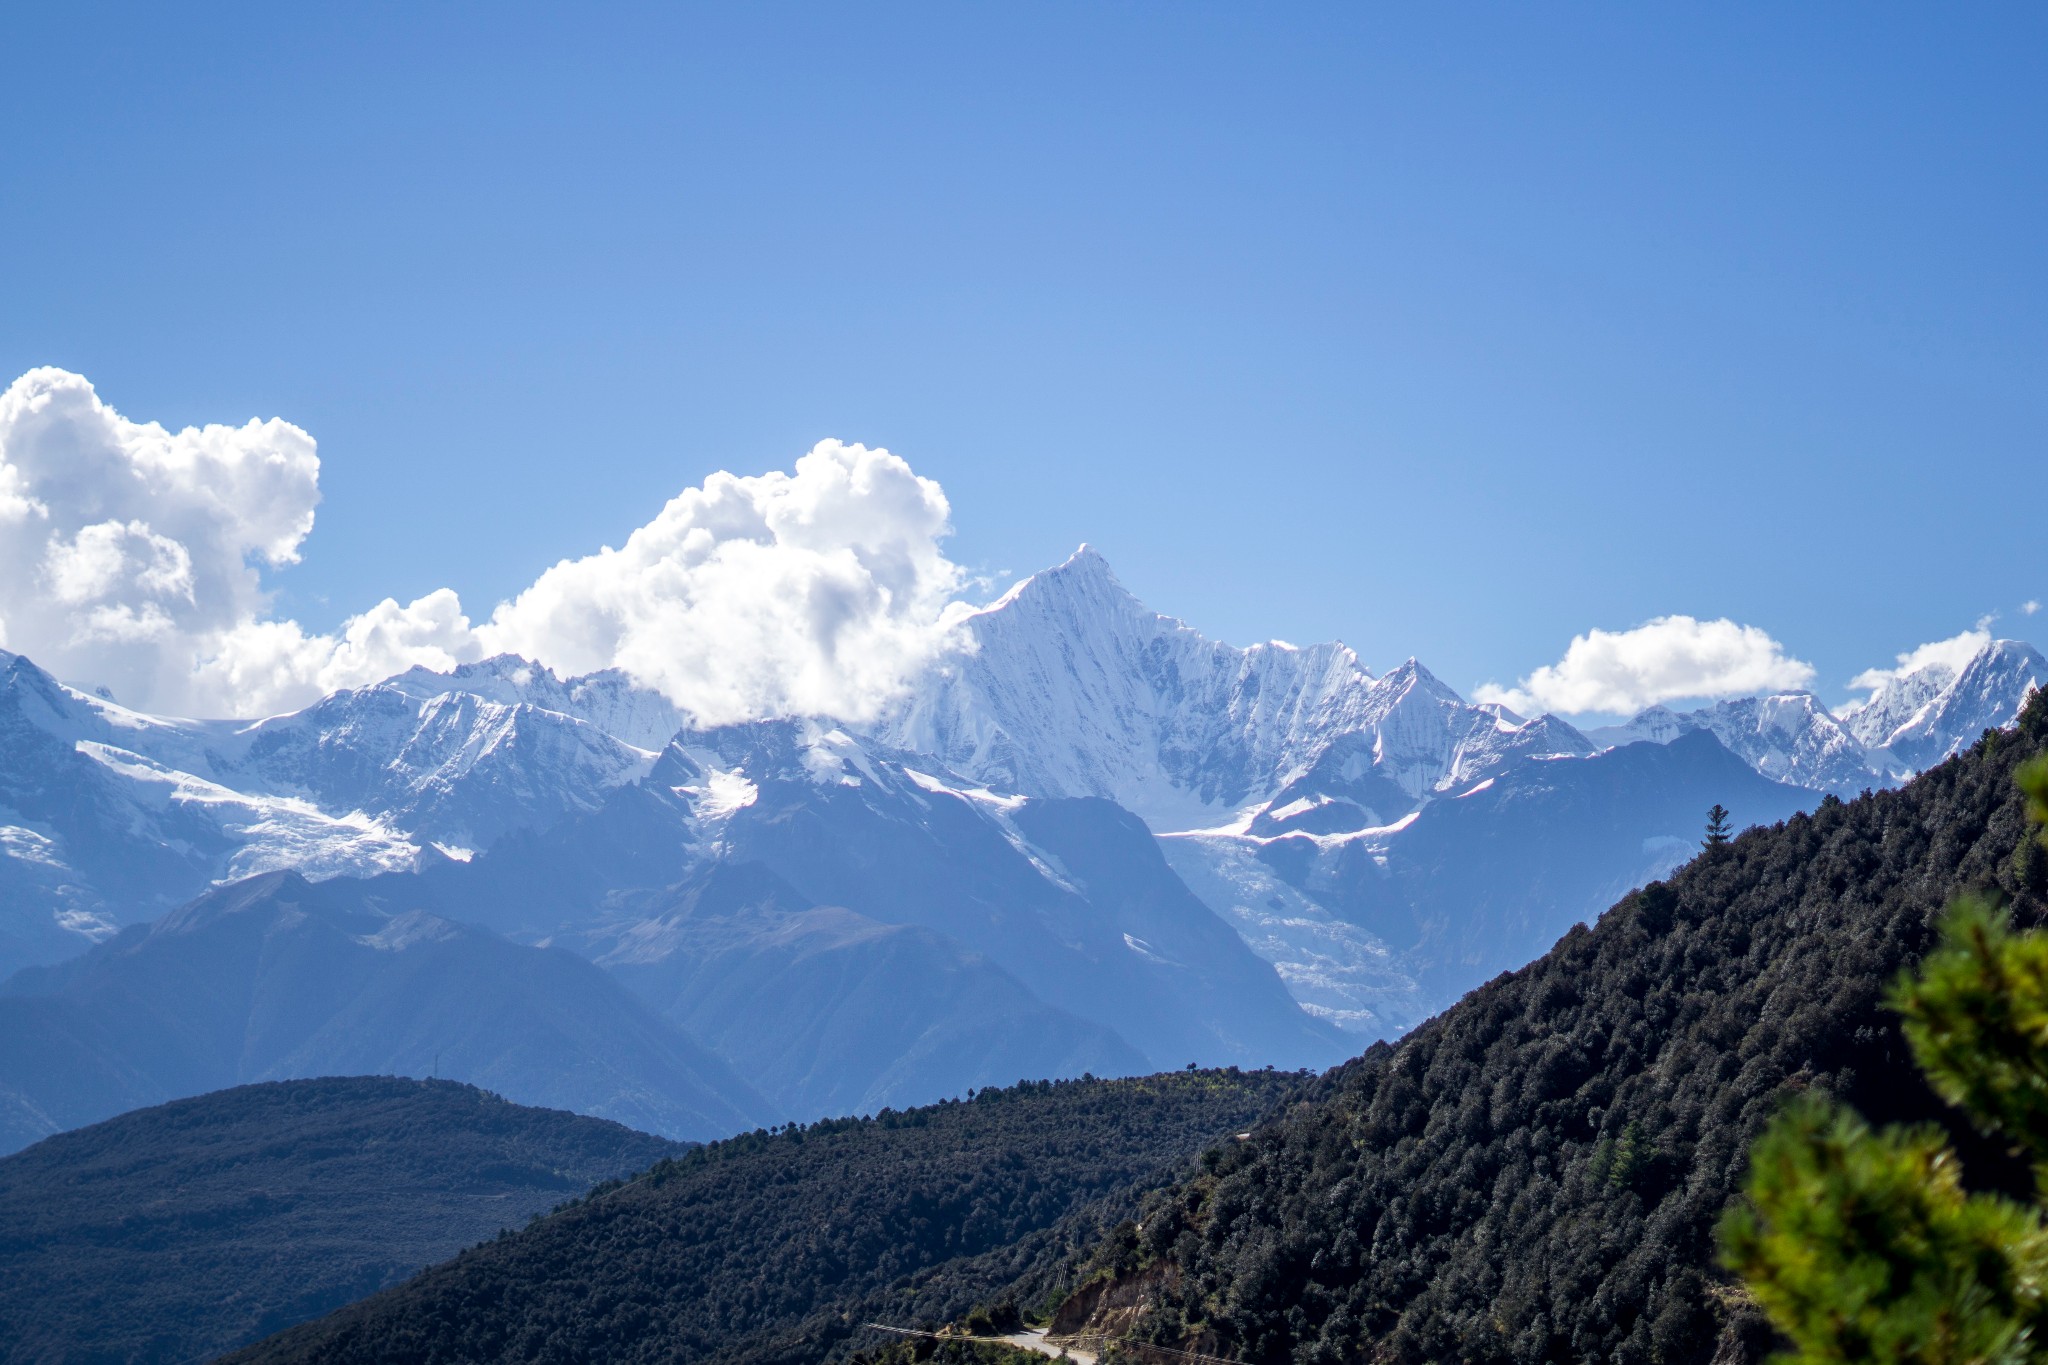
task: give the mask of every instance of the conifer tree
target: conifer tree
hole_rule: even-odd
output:
[[[1708,819],[1703,847],[1710,849],[1719,848],[1729,843],[1732,837],[1730,819],[1730,812],[1717,802],[1708,813]]]
[[[1933,1125],[1873,1130],[1848,1109],[1806,1096],[1789,1105],[1752,1147],[1747,1202],[1733,1207],[1720,1225],[1724,1262],[1743,1278],[1775,1325],[1794,1345],[1784,1365],[1882,1361],[1934,1365],[2048,1361],[2048,1005],[2048,931],[2015,932],[2001,909],[1968,896],[1949,906],[1937,951],[1894,986],[1891,999],[1917,1061],[1939,1095],[2034,1160],[2036,1195],[2027,1202],[1963,1189],[1958,1157]],[[2020,772],[2035,821],[2048,823],[2048,759],[2036,759]]]

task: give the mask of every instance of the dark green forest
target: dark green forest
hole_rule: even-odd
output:
[[[1948,1129],[1974,1185],[2026,1192],[2029,1172],[1936,1100],[1912,1063],[1884,989],[1933,945],[1937,920],[1952,893],[1978,888],[2006,901],[2024,926],[2042,922],[2048,858],[2028,837],[2014,766],[2048,745],[2048,697],[2037,692],[2015,732],[1998,732],[1904,788],[1822,808],[1709,849],[1668,881],[1643,888],[1530,967],[1498,978],[1404,1040],[1330,1072],[1285,1119],[1205,1154],[1201,1171],[1167,1190],[1059,1278],[1076,1287],[1057,1323],[1258,1362],[1723,1362],[1761,1359],[1770,1333],[1743,1290],[1715,1267],[1713,1227],[1742,1184],[1748,1145],[1791,1093],[1841,1098],[1875,1123],[1932,1120]]]
[[[408,1283],[233,1356],[243,1362],[671,1361],[811,1362],[877,1341],[863,1321],[944,1322],[1037,1264],[1059,1264],[1092,1228],[1089,1206],[1129,1207],[1138,1186],[1155,1187],[1216,1140],[1248,1126],[1308,1081],[1298,1073],[1190,1071],[1132,1080],[1029,1082],[919,1109],[742,1135],[658,1164],[630,1183],[606,1187],[530,1228],[470,1250]]]
[[[149,1108],[53,1137],[0,1161],[0,1361],[181,1362],[207,1358],[373,1292],[617,1176],[683,1149],[608,1121],[515,1105],[464,1084],[387,1078],[333,1078],[252,1085]]]

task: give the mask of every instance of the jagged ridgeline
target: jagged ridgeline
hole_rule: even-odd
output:
[[[1204,1155],[1201,1171],[1162,1193],[1088,1255],[1023,1287],[1059,1302],[1053,1327],[1255,1361],[1724,1362],[1759,1359],[1769,1334],[1740,1291],[1714,1267],[1713,1224],[1740,1187],[1748,1145],[1790,1089],[1840,1096],[1875,1122],[1934,1119],[1952,1130],[1973,1182],[2026,1188],[2026,1173],[1964,1131],[1924,1086],[1881,995],[1895,974],[1927,952],[1944,902],[1965,887],[1996,890],[2024,924],[2042,922],[2048,858],[2028,837],[2013,768],[2048,745],[2048,694],[2036,693],[2018,723],[1899,790],[1841,803],[1748,834],[1633,895],[1528,968],[1495,979],[1413,1034],[1330,1073],[1283,1119]]]
[[[1133,1080],[1038,1082],[982,1091],[971,1100],[738,1137],[694,1150],[520,1231],[479,1246],[393,1290],[249,1348],[236,1361],[798,1362],[824,1359],[878,1339],[859,1325],[873,1319],[937,1323],[963,1312],[1034,1264],[1057,1264],[1084,1227],[1098,1234],[1115,1216],[1089,1221],[1084,1211],[1102,1201],[1128,1212],[1139,1188],[1156,1188],[1217,1139],[1246,1127],[1307,1082],[1301,1073],[1185,1071]]]

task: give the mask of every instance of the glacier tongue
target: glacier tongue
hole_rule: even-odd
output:
[[[79,741],[78,752],[95,761],[118,780],[134,810],[162,816],[175,812],[201,822],[227,852],[218,879],[235,880],[271,871],[296,870],[310,878],[409,870],[416,865],[419,851],[402,832],[360,811],[334,816],[301,799],[243,793],[123,750],[90,741]]]
[[[1259,860],[1257,843],[1225,835],[1182,834],[1163,836],[1159,841],[1169,865],[1196,896],[1233,926],[1253,951],[1272,964],[1291,995],[1304,1010],[1350,1033],[1376,1038],[1399,1036],[1423,1021],[1439,1007],[1379,937],[1338,916]]]

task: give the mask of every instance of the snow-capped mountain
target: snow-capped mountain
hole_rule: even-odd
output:
[[[162,720],[129,712],[14,659],[0,706],[5,840],[0,871],[24,891],[1,918],[24,929],[5,969],[59,959],[130,920],[155,916],[216,882],[294,865],[310,877],[369,876],[361,901],[395,917],[442,914],[554,938],[630,979],[691,1035],[717,1039],[734,1064],[756,1067],[806,1113],[922,1101],[1019,1076],[1141,1070],[1199,1061],[1325,1065],[1347,1051],[1335,1030],[1299,1011],[1274,970],[1174,878],[1142,824],[1107,802],[1037,802],[991,792],[933,762],[887,751],[827,723],[787,721],[683,733],[658,754],[627,745],[561,705],[646,733],[675,714],[615,679],[562,681],[512,659],[337,693],[298,713],[251,723]],[[793,903],[679,915],[672,888],[729,866],[764,866],[795,890]],[[715,985],[760,982],[776,1003],[728,1019],[705,1014]],[[848,1036],[856,1017],[880,1011],[894,1028]],[[471,863],[428,853],[434,839],[465,844]],[[359,1019],[365,1038],[381,1037],[382,1021]]]
[[[293,866],[314,877],[412,867],[420,852],[401,832],[362,811],[328,812],[302,798],[240,791],[204,775],[209,726],[148,718],[63,686],[23,657],[0,654],[0,975],[19,966],[56,960],[110,934],[118,924],[159,915],[216,882]],[[185,767],[153,758],[149,751],[180,754]]]
[[[415,671],[387,684],[335,693],[301,712],[254,722],[179,720],[146,715],[61,683],[19,655],[0,654],[0,935],[0,972],[74,951],[123,923],[152,917],[219,882],[290,867],[312,878],[374,874],[414,867],[430,844],[464,857],[515,829],[545,827],[598,806],[607,792],[648,772],[656,754],[613,737],[590,720],[525,701],[511,684],[517,675],[533,695],[570,705],[641,735],[675,713],[659,698],[605,676],[562,684],[550,674],[497,659],[450,676]]]
[[[881,962],[919,963],[985,984],[902,981],[899,1027],[921,1017],[902,1057],[866,1057],[831,1093],[932,1097],[971,1084],[1002,1038],[993,1018],[1039,1018],[1031,1045],[1054,1056],[1139,1057],[1151,1068],[1196,1061],[1320,1065],[1348,1051],[1335,1029],[1301,1012],[1276,970],[1174,875],[1149,831],[1132,814],[1102,799],[1029,798],[995,793],[925,758],[892,751],[823,722],[772,721],[678,734],[643,781],[616,790],[600,809],[541,832],[513,834],[469,863],[441,862],[419,876],[380,879],[404,905],[489,924],[517,939],[575,946],[661,993],[703,977],[707,958],[724,974],[814,983],[782,996],[771,1069],[790,1078],[789,1103],[820,1092],[821,1077],[785,1054],[788,1036],[829,1038],[830,1011],[870,998],[848,984]],[[779,890],[708,909],[689,888],[750,869],[747,880]],[[656,1001],[665,1013],[711,1035],[692,1002],[669,994]],[[735,1036],[731,1045],[759,1052],[770,1040]],[[956,1002],[943,1018],[928,1013],[940,999]]]
[[[2011,725],[2031,692],[2048,680],[2048,661],[2028,643],[1992,639],[1958,668],[1937,661],[1887,680],[1863,703],[1833,712],[1808,692],[1794,692],[1725,701],[1687,713],[1654,706],[1621,725],[1588,731],[1588,737],[1601,747],[1641,741],[1664,743],[1694,731],[1708,731],[1767,778],[1846,797],[1866,789],[1894,786],[1975,742],[1985,730]]]
[[[702,857],[724,863],[759,862],[818,904],[842,906],[883,923],[920,925],[1004,965],[1046,1003],[1112,1030],[1159,1065],[1259,1057],[1295,1064],[1331,1054],[1335,1034],[1307,1027],[1273,970],[1171,872],[1146,828],[1128,812],[1102,799],[1027,798],[996,793],[921,757],[884,749],[835,727],[799,722],[772,722],[678,735],[646,786],[669,785],[707,828],[695,840]]]
[[[328,810],[364,811],[417,839],[464,852],[482,849],[515,828],[546,827],[573,813],[596,808],[607,791],[644,775],[655,757],[579,717],[523,701],[492,699],[462,687],[424,688],[416,671],[392,683],[338,692],[300,712],[244,727],[208,755],[213,770],[237,785],[268,793],[303,797]]]
[[[1106,797],[1136,812],[1156,826],[1211,823],[1270,791],[1315,755],[1329,734],[1363,725],[1374,682],[1350,651],[1338,644],[1299,649],[1275,643],[1237,650],[1145,608],[1120,585],[1100,554],[1085,546],[1062,565],[1029,578],[968,621],[974,651],[944,663],[878,736],[898,748],[930,755],[995,788],[1033,795]]]
[[[1548,715],[1527,722],[1498,706],[1471,706],[1412,659],[1379,680],[1367,728],[1335,734],[1304,769],[1240,823],[1247,831],[1265,836],[1293,832],[1336,834],[1389,825],[1434,799],[1467,790],[1519,760],[1587,756],[1598,747],[1567,723]]]
[[[1537,944],[1693,854],[1700,810],[1720,799],[1746,820],[1779,818],[1829,792],[1845,795],[1898,782],[2015,716],[2040,670],[2029,646],[1996,643],[1958,674],[1907,679],[1889,702],[1911,697],[1876,747],[1807,692],[1730,700],[1688,714],[1655,707],[1621,726],[1587,735],[1551,715],[1527,721],[1499,707],[1471,705],[1413,659],[1378,678],[1344,645],[1230,647],[1148,609],[1124,589],[1100,555],[1085,547],[1063,565],[1027,580],[968,621],[973,653],[947,662],[877,734],[895,747],[924,753],[992,788],[1050,796],[1105,795],[1147,819],[1179,876],[1278,970],[1305,1009],[1364,1033],[1408,1026],[1480,978],[1459,975],[1482,964],[1513,965],[1501,944]],[[1454,868],[1468,881],[1502,865],[1480,809],[1497,821],[1548,823],[1547,846],[1585,861],[1577,873],[1559,866],[1550,887],[1494,885],[1472,894],[1504,907],[1505,922],[1470,908],[1472,924],[1491,923],[1496,942],[1469,944],[1440,962],[1427,941],[1364,911],[1415,866]],[[1641,742],[1678,749],[1668,761],[1592,759]],[[1446,829],[1472,844],[1462,859],[1432,851]],[[1761,781],[1738,783],[1712,754],[1724,751]],[[1631,799],[1615,805],[1607,785],[1626,780]],[[1464,932],[1435,910],[1434,935]]]
[[[298,712],[254,721],[196,721],[148,716],[60,683],[11,654],[23,681],[18,694],[23,721],[113,766],[137,766],[186,777],[248,797],[293,799],[333,816],[364,812],[407,836],[471,849],[485,846],[510,828],[550,825],[571,812],[595,808],[605,791],[644,774],[673,727],[642,748],[622,740],[588,717],[596,714],[638,736],[678,715],[659,695],[634,689],[616,674],[562,682],[544,669],[505,657],[440,675],[419,668],[374,686],[338,691]]]
[[[1844,711],[1843,722],[1850,732],[1873,750],[1883,750],[1911,771],[1926,769],[1977,740],[1985,730],[2010,724],[2029,693],[2048,682],[2048,662],[2032,645],[2012,640],[1991,640],[1958,670],[1938,661],[1885,681],[1863,705]]]
[[[1063,565],[1029,578],[966,622],[974,648],[935,669],[904,707],[875,733],[895,748],[926,754],[996,789],[1043,796],[1098,796],[1117,801],[1160,832],[1231,824],[1319,771],[1317,783],[1288,795],[1288,803],[1338,801],[1392,818],[1430,795],[1477,779],[1510,757],[1529,752],[1590,752],[1593,746],[1554,718],[1530,723],[1499,709],[1470,706],[1414,661],[1375,679],[1348,647],[1334,642],[1303,648],[1276,642],[1240,648],[1207,639],[1188,625],[1148,609],[1120,584],[1101,555],[1085,545]]]
[[[459,665],[446,673],[415,667],[380,684],[423,702],[454,693],[511,706],[520,705],[577,719],[631,747],[657,752],[689,721],[686,713],[658,692],[636,685],[617,668],[563,680],[546,667],[513,655],[500,655],[477,662]]]
[[[1803,691],[1724,701],[1692,712],[1676,712],[1661,706],[1649,708],[1622,725],[1587,731],[1589,738],[1606,747],[1642,741],[1667,744],[1687,733],[1708,732],[1763,776],[1797,786],[1848,796],[1868,788],[1892,785],[1909,774],[1902,764],[1886,753],[1873,751],[1817,698]]]

